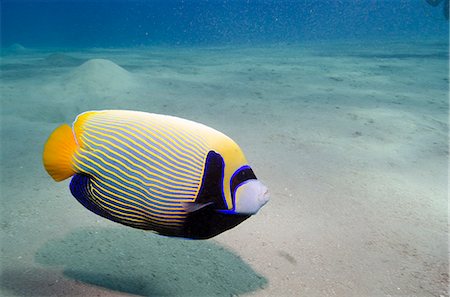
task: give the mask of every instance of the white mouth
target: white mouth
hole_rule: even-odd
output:
[[[270,199],[270,195],[269,191],[267,187],[266,186],[262,195],[259,200],[260,200],[261,204],[261,207],[265,205],[269,200]]]
[[[242,184],[237,188],[236,193],[236,198],[235,209],[236,213],[247,214],[253,215],[257,213],[260,208],[268,202],[269,198],[269,194],[268,190],[260,181],[256,180],[250,180],[247,182]]]

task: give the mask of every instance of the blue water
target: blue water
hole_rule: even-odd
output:
[[[402,0],[347,0],[335,1],[331,0],[317,1],[256,0],[240,1],[198,1],[194,0],[180,1],[56,1],[46,0],[42,1],[2,0],[1,5],[1,46],[17,43],[30,47],[43,46],[69,47],[165,45],[268,43],[276,42],[291,43],[321,40],[352,39],[403,39],[442,38],[446,41],[448,34],[448,21],[444,18],[442,4],[434,8],[423,0],[408,1]]]

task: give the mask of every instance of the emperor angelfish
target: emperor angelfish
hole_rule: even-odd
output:
[[[218,131],[199,123],[171,116],[124,110],[87,111],[77,116],[71,127],[66,124],[61,125],[51,134],[44,147],[43,160],[45,169],[54,180],[61,181],[72,176],[70,187],[72,195],[85,207],[96,214],[108,219],[131,227],[153,231],[163,235],[199,239],[210,238],[236,226],[257,212],[269,199],[268,189],[257,179],[239,146],[230,138]]]

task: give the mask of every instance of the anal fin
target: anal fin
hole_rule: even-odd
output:
[[[72,194],[83,206],[96,214],[111,220],[115,220],[110,215],[92,201],[91,195],[89,191],[90,178],[88,175],[80,174],[75,174],[72,178],[70,184],[70,189]]]

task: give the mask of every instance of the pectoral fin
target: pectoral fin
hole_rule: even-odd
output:
[[[185,211],[189,213],[191,213],[199,210],[212,204],[214,203],[212,202],[207,203],[201,204],[203,203],[187,202],[182,202],[182,206]]]

